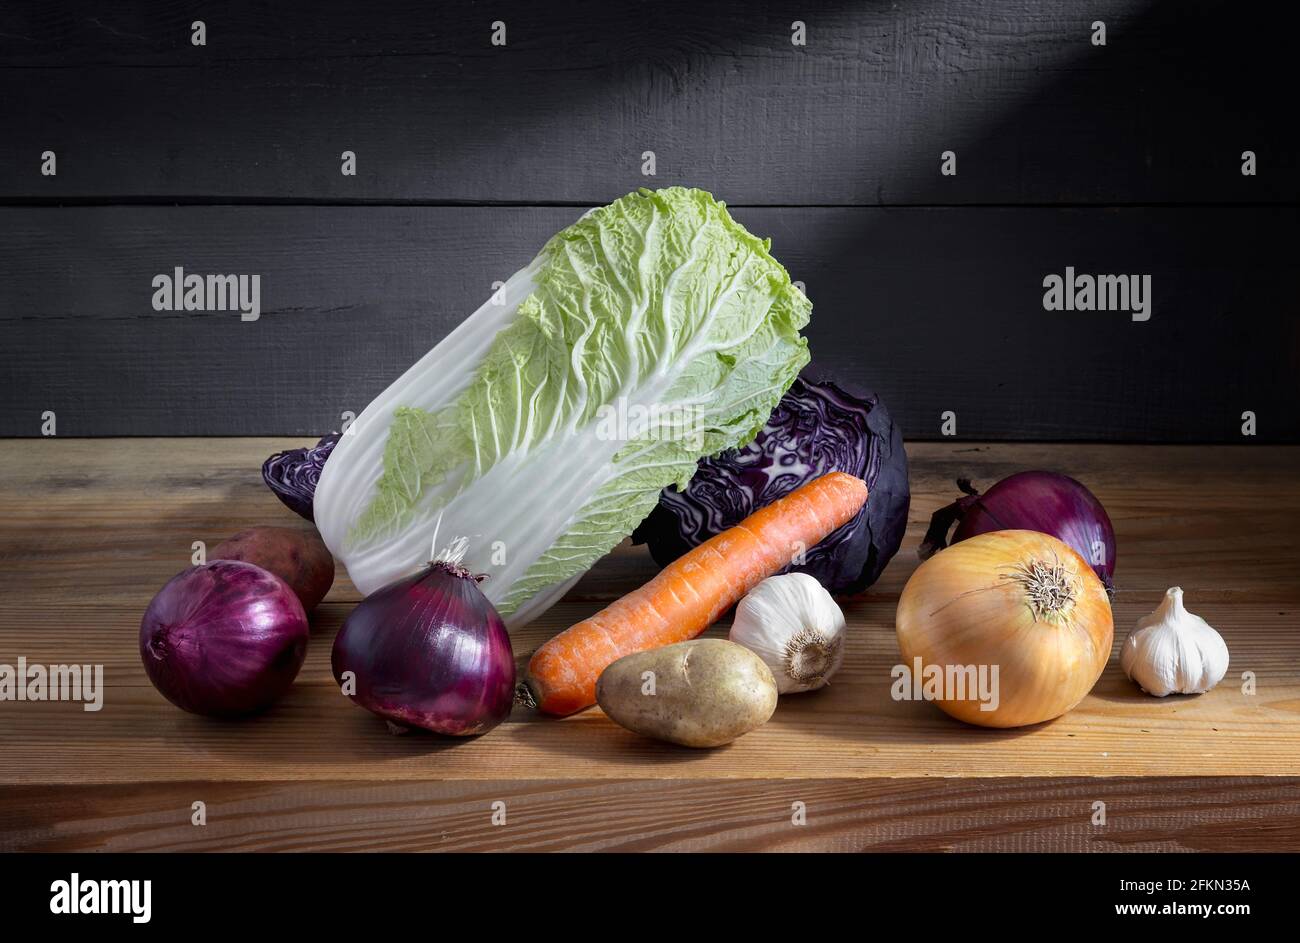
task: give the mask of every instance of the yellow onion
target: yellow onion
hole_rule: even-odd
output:
[[[907,582],[898,605],[896,625],[900,648],[906,668],[938,666],[952,679],[981,666],[996,671],[996,699],[978,700],[968,688],[963,698],[957,685],[940,686],[937,696],[926,696],[953,717],[980,726],[1016,727],[1054,719],[1076,706],[1094,686],[1109,658],[1113,636],[1113,620],[1106,590],[1091,566],[1068,545],[1054,537],[1025,529],[989,532],[952,545],[923,563]]]

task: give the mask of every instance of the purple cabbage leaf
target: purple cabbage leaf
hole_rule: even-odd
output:
[[[315,446],[308,448],[299,448],[273,454],[263,464],[262,473],[265,483],[286,506],[305,519],[314,522],[313,497],[324,465],[339,439],[339,434],[330,434],[321,438]]]
[[[804,562],[790,566],[785,572],[805,572],[819,580],[830,592],[843,595],[860,592],[875,582],[900,546],[906,526],[910,499],[907,462],[901,432],[876,394],[855,395],[833,382],[797,378],[752,444],[699,461],[698,470],[685,491],[670,487],[662,491],[658,505],[632,535],[633,543],[647,543],[654,559],[662,566],[806,482],[832,471],[843,471],[864,479],[870,494],[865,508],[853,519],[806,552]]]

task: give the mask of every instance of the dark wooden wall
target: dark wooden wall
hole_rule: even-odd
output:
[[[582,209],[641,186],[696,185],[715,192],[806,286],[815,306],[810,335],[815,364],[880,391],[912,439],[938,438],[941,412],[954,411],[960,438],[1240,442],[1243,411],[1257,414],[1259,441],[1300,441],[1300,321],[1297,300],[1300,181],[1294,101],[1297,14],[1276,4],[1041,0],[816,3],[684,2],[257,4],[150,0],[134,3],[5,3],[0,14],[0,435],[39,435],[41,412],[55,410],[60,435],[304,434],[335,428],[438,340]],[[263,317],[152,311],[151,277],[173,270],[261,274]],[[1138,324],[1122,313],[1043,311],[1041,279],[1072,265],[1080,272],[1152,275],[1152,319]],[[357,153],[358,176],[339,174],[341,151]],[[957,152],[958,176],[940,175],[942,151]],[[58,176],[41,176],[40,154],[56,151]],[[205,20],[207,46],[190,45],[190,23]],[[507,46],[489,44],[492,21],[506,21]],[[807,23],[807,47],[791,45],[791,21]],[[1241,175],[1241,151],[1257,153],[1258,175]],[[1107,46],[1090,44],[1092,21],[1106,22]],[[656,152],[657,176],[641,174],[643,151]]]

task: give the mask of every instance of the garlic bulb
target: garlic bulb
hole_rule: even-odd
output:
[[[1125,642],[1121,652],[1121,666],[1125,673],[1147,693],[1159,697],[1174,693],[1186,694],[1207,692],[1223,678],[1229,664],[1229,652],[1221,635],[1201,618],[1183,608],[1183,589],[1175,587],[1168,589],[1161,604],[1154,612],[1140,620]]]
[[[845,620],[842,612],[829,593],[815,578],[803,573],[791,573],[765,579],[739,602],[729,639],[751,650],[767,664],[776,680],[779,694],[809,691],[824,686],[842,663]]]

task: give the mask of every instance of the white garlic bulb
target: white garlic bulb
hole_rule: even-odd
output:
[[[1182,588],[1174,587],[1168,590],[1160,606],[1152,613],[1139,621],[1124,643],[1120,660],[1123,671],[1147,693],[1159,697],[1174,693],[1186,694],[1207,692],[1223,678],[1229,664],[1229,651],[1221,635],[1200,617],[1184,609]]]
[[[842,663],[845,620],[842,612],[826,589],[814,577],[801,573],[791,573],[765,579],[739,602],[729,639],[751,650],[769,666],[776,680],[779,694],[809,691],[824,686]]]

